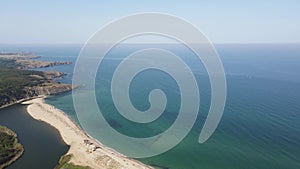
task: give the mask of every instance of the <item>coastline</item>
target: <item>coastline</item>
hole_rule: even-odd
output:
[[[1,107],[0,105],[0,109],[1,109],[12,106],[16,104],[18,104],[34,99],[42,97],[40,96],[34,96],[32,97],[24,98],[10,103],[2,105]]]
[[[2,126],[0,124],[0,128],[5,129],[4,131],[7,131],[3,133],[6,133],[15,137],[14,140],[19,147],[20,150],[16,153],[14,157],[7,161],[1,164],[0,163],[0,167],[1,169],[6,167],[10,165],[16,161],[23,155],[24,151],[23,145],[20,144],[18,140],[18,137],[16,133],[10,129],[6,128],[8,127]],[[15,144],[14,147],[16,146]]]
[[[22,102],[22,104],[28,104],[27,109],[28,114],[35,119],[45,122],[52,126],[58,130],[63,140],[70,148],[66,155],[72,155],[71,162],[77,165],[88,166],[95,169],[100,168],[109,168],[148,169],[153,168],[135,160],[131,159],[116,151],[110,148],[105,146],[95,139],[90,136],[86,133],[72,120],[62,111],[44,102],[45,95],[38,98],[35,98]]]

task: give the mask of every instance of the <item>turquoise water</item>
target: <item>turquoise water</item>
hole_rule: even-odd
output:
[[[198,83],[201,97],[200,111],[196,122],[193,128],[186,138],[174,148],[158,156],[138,160],[158,168],[185,169],[207,169],[218,168],[227,169],[238,168],[242,169],[249,168],[256,168],[260,169],[271,168],[277,169],[287,168],[296,169],[300,168],[300,88],[300,78],[298,74],[300,70],[300,45],[279,45],[217,45],[217,49],[224,64],[227,81],[228,92],[225,110],[221,122],[213,136],[203,144],[197,143],[199,134],[205,120],[210,105],[210,88],[207,75],[201,63],[194,58],[193,54],[179,46],[163,46],[167,49],[182,56],[183,58],[193,70]],[[166,93],[168,100],[167,108],[163,115],[153,123],[141,125],[126,120],[119,114],[113,104],[110,92],[110,84],[111,76],[115,68],[125,55],[144,46],[123,46],[109,52],[109,59],[105,60],[100,67],[96,82],[96,94],[99,106],[109,124],[121,133],[137,137],[148,137],[161,132],[171,126],[178,113],[180,98],[180,93],[175,82],[166,74],[153,70],[143,72],[133,80],[130,89],[130,95],[133,105],[140,110],[146,110],[149,106],[147,99],[149,92],[155,88],[160,88]],[[75,61],[81,46],[67,46],[63,47],[53,46],[27,47],[19,49],[36,51],[47,59],[54,60]],[[71,92],[66,94],[51,97],[46,101],[63,110],[76,121],[76,114],[73,106]],[[55,69],[68,73],[67,77],[61,81],[71,83],[73,65],[56,67]],[[107,138],[101,138],[101,133],[92,130],[91,135],[108,145],[118,141]]]

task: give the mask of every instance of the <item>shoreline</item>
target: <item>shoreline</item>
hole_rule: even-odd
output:
[[[16,144],[20,144],[18,145],[21,146],[21,150],[19,151],[18,152],[15,156],[8,161],[7,161],[4,163],[0,164],[0,168],[5,168],[10,165],[17,161],[23,154],[24,152],[24,148],[22,144],[21,145],[19,141],[18,141],[18,137],[16,133],[10,129],[5,126],[1,126],[0,124],[0,128],[5,128],[5,130],[9,132],[6,132],[10,135],[14,135],[15,137],[15,141],[17,141]]]
[[[40,96],[32,96],[34,97],[30,97],[17,100],[8,104],[5,104],[1,106],[0,105],[0,109],[6,108],[17,104],[23,104],[21,103],[34,99],[42,97]]]
[[[93,138],[83,131],[67,114],[51,105],[44,102],[44,98],[47,96],[40,96],[42,97],[32,99],[22,102],[22,104],[27,104],[27,113],[36,120],[43,121],[47,123],[52,126],[58,130],[63,141],[70,147],[66,155],[72,155],[70,162],[74,163],[75,165],[88,166],[95,169],[100,168],[107,168],[140,169],[149,169],[153,168],[136,160],[131,159],[111,148],[107,147],[97,140]]]

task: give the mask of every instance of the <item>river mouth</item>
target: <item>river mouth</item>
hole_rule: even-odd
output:
[[[61,156],[67,153],[69,146],[64,143],[59,133],[55,128],[51,126],[46,123],[38,121],[32,118],[26,111],[26,105],[17,104],[6,108],[0,109],[0,125],[6,126],[12,130],[17,133],[19,141],[24,147],[24,154],[15,162],[11,165],[6,168],[9,169],[18,169],[27,168],[36,169],[40,168],[47,169],[53,169],[57,165],[59,160]]]

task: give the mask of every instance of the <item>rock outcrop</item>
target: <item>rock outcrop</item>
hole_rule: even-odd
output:
[[[53,95],[69,91],[73,89],[72,84],[64,84],[57,82],[56,79],[62,77],[66,74],[56,71],[47,71],[43,72],[39,71],[28,70],[26,69],[46,67],[58,65],[71,64],[71,62],[54,62],[35,60],[30,59],[38,57],[30,53],[0,53],[0,108],[6,106],[11,105],[20,101],[28,99],[33,98],[40,95]]]

